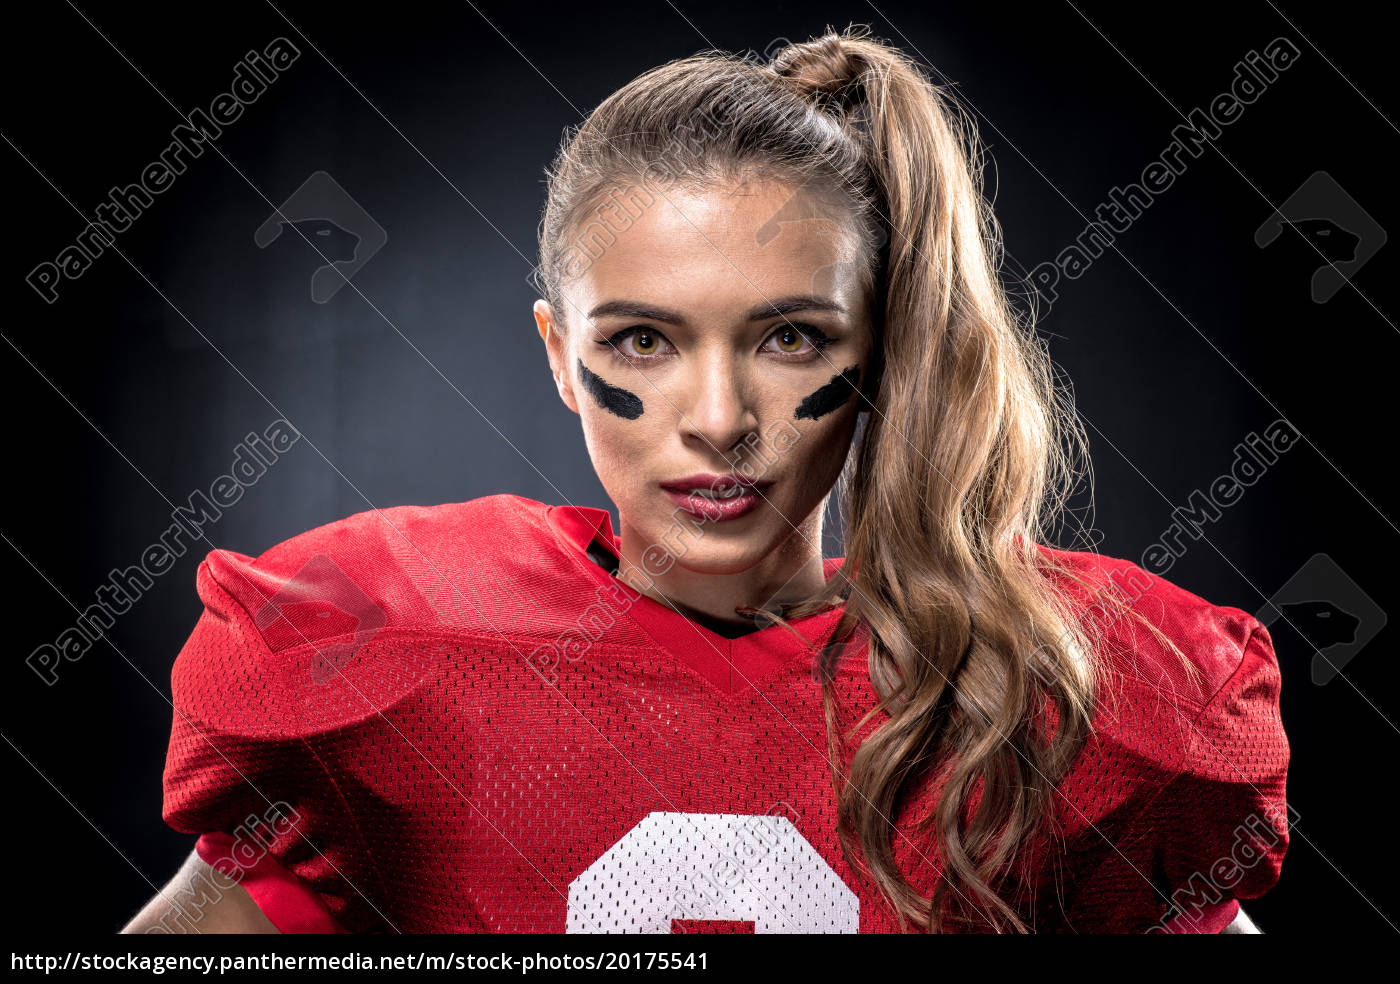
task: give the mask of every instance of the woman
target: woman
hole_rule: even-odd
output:
[[[499,495],[437,507],[371,510],[298,535],[255,558],[214,549],[197,571],[205,611],[174,666],[175,721],[166,769],[164,819],[202,838],[185,867],[127,931],[543,931],[548,932],[1249,931],[1238,902],[1273,886],[1288,842],[1284,795],[1288,748],[1278,715],[1279,673],[1266,629],[1241,610],[1214,606],[1129,562],[1040,545],[1042,522],[1063,503],[1080,437],[1034,336],[1013,318],[994,271],[995,225],[979,192],[972,138],[943,94],[900,52],[851,31],[783,48],[768,64],[714,52],[666,64],[625,85],[567,137],[551,170],[534,315],[561,400],[579,416],[592,462],[621,519],[616,535],[606,510]],[[823,510],[837,485],[845,511],[845,559],[822,557]]]

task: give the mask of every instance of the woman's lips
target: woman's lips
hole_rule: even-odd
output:
[[[663,485],[662,490],[676,506],[693,515],[711,521],[727,521],[743,516],[757,507],[765,499],[763,494],[772,482],[750,484],[746,482],[741,484],[741,491],[736,495],[724,497],[712,497],[698,494],[693,490],[681,489]]]
[[[668,488],[662,489],[676,506],[693,515],[712,521],[721,521],[735,519],[749,512],[758,506],[762,499],[756,490],[749,489],[732,498],[714,499],[695,494]]]

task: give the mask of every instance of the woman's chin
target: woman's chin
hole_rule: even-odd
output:
[[[679,508],[667,501],[662,507],[670,510],[664,515],[652,517],[652,521],[632,526],[641,543],[648,544],[642,554],[641,566],[654,576],[673,570],[708,575],[736,575],[749,571],[767,559],[797,532],[798,525],[787,518],[774,501],[760,500],[755,506],[739,515],[707,518]],[[695,507],[699,512],[705,509],[704,504]],[[629,514],[623,522],[628,525]]]
[[[752,540],[727,545],[715,542],[711,537],[709,541],[693,545],[685,552],[684,556],[675,555],[671,570],[680,573],[717,576],[741,574],[753,568],[763,560],[768,551],[757,548]]]

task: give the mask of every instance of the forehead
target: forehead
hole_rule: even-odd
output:
[[[629,219],[616,212],[608,224],[616,240],[604,246],[595,243],[590,252],[596,254],[587,267],[562,285],[579,311],[587,311],[598,302],[621,298],[651,302],[702,321],[732,319],[765,300],[798,294],[827,295],[852,311],[859,305],[861,248],[847,213],[840,204],[777,180],[750,179],[716,187],[672,186],[663,193],[634,197]]]

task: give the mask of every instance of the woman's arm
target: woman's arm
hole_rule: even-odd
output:
[[[125,935],[151,932],[195,933],[278,933],[277,929],[263,913],[244,888],[224,877],[192,851],[189,857],[165,887],[147,903],[121,931]]]

